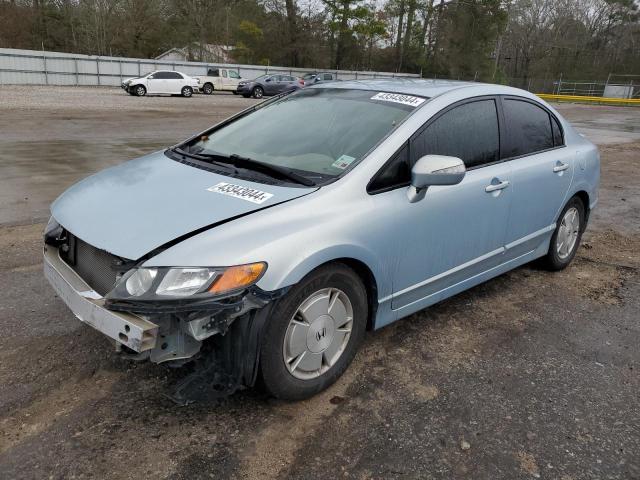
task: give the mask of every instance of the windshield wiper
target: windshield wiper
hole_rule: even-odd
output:
[[[216,163],[229,164],[235,167],[257,171],[272,176],[280,177],[305,186],[316,186],[315,182],[285,167],[262,162],[247,157],[243,157],[236,154],[232,154],[227,156],[220,154],[200,154],[189,154],[195,157],[211,159],[215,158]]]
[[[188,152],[179,147],[171,149],[181,155],[192,158],[205,161],[228,168],[230,166],[248,169],[261,172],[273,176],[278,176],[305,186],[316,186],[315,182],[285,167],[266,163],[246,157],[243,157],[236,154],[227,155],[218,153],[196,153]]]
[[[233,153],[229,158],[234,166],[238,167],[251,169],[272,175],[275,174],[302,185],[307,186],[315,186],[315,182],[306,177],[299,174],[285,167],[280,166],[268,163],[261,162],[247,157],[243,157]]]
[[[234,164],[227,161],[228,157],[222,155],[214,154],[205,154],[205,155],[188,152],[179,147],[175,147],[170,149],[180,155],[187,157],[208,162],[224,168],[229,168],[229,166],[234,166]],[[233,172],[238,173],[235,171],[235,167]]]

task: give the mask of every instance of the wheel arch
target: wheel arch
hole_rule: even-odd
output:
[[[583,229],[586,228],[589,218],[591,209],[590,208],[590,197],[588,193],[584,190],[578,190],[573,194],[571,198],[576,197],[580,199],[584,207],[585,215],[585,219]]]
[[[376,279],[373,273],[367,264],[360,260],[354,258],[344,257],[327,262],[321,266],[334,263],[340,263],[345,265],[354,271],[362,281],[365,287],[367,295],[368,313],[366,330],[373,330],[377,311],[378,301],[378,287]]]
[[[374,325],[378,307],[378,303],[380,291],[384,287],[380,284],[380,280],[376,274],[376,270],[375,258],[368,258],[367,252],[363,252],[325,251],[326,252],[318,252],[311,257],[307,257],[304,262],[298,265],[288,272],[284,276],[279,283],[283,285],[295,285],[308,275],[319,268],[331,264],[337,263],[345,265],[354,271],[362,281],[366,290],[368,307],[367,330],[372,330]]]

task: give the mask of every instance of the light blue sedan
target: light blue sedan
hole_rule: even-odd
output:
[[[45,274],[60,297],[81,320],[114,339],[121,355],[178,365],[193,361],[195,371],[176,387],[174,399],[187,402],[204,383],[226,392],[253,385],[259,377],[269,393],[284,399],[304,399],[330,386],[351,363],[367,329],[377,329],[537,258],[551,270],[564,269],[572,260],[598,197],[599,155],[595,146],[581,136],[551,107],[529,92],[503,86],[431,80],[382,80],[327,83],[258,104],[174,147],[105,170],[74,185],[55,201],[45,235]]]

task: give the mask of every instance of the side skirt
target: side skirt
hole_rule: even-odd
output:
[[[375,323],[374,329],[381,328],[395,321],[410,315],[468,289],[532,261],[543,256],[548,252],[550,238],[543,242],[534,250],[530,251],[490,269],[443,289],[428,296],[395,310],[391,309],[391,301],[389,299],[379,305],[378,314]]]

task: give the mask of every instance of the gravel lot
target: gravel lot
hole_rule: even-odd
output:
[[[306,402],[284,403],[267,398],[257,391],[241,392],[220,403],[177,407],[162,396],[181,371],[118,360],[106,338],[78,322],[43,280],[40,261],[41,233],[50,202],[69,185],[92,172],[176,142],[255,102],[228,94],[182,98],[133,98],[118,89],[0,86],[0,323],[0,479],[64,478],[165,479],[235,478],[482,479],[640,479],[640,273],[640,109],[562,104],[557,108],[585,134],[602,146],[601,198],[576,259],[569,269],[555,275],[527,265],[372,334],[344,377],[328,391]]]

